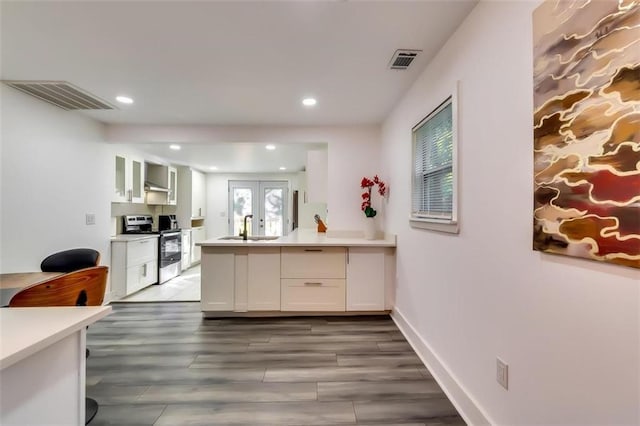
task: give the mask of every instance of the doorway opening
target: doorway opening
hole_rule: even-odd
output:
[[[282,236],[287,235],[289,222],[288,215],[288,189],[289,185],[287,181],[269,181],[229,180],[229,222],[229,235],[240,235],[244,228],[244,218],[250,215],[253,217],[247,219],[247,235],[266,236]]]

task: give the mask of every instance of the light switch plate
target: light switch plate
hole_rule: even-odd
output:
[[[85,216],[86,221],[86,225],[95,225],[95,214],[91,214],[87,213]]]

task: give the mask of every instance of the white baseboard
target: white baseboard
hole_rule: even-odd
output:
[[[411,346],[432,375],[468,425],[491,425],[492,423],[477,403],[465,390],[458,382],[446,366],[417,332],[415,328],[409,323],[399,310],[394,308],[391,316],[394,321]]]

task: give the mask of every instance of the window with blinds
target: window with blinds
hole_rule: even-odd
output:
[[[442,231],[457,232],[455,181],[455,143],[453,101],[451,96],[413,128],[413,165],[412,206],[411,217],[412,225],[425,228],[433,228],[429,226],[424,226],[419,223],[456,224],[453,230],[434,228]]]

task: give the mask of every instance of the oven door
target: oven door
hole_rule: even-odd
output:
[[[160,268],[163,268],[167,266],[181,261],[182,246],[181,241],[181,231],[176,232],[166,232],[160,234],[159,245],[159,252]]]

